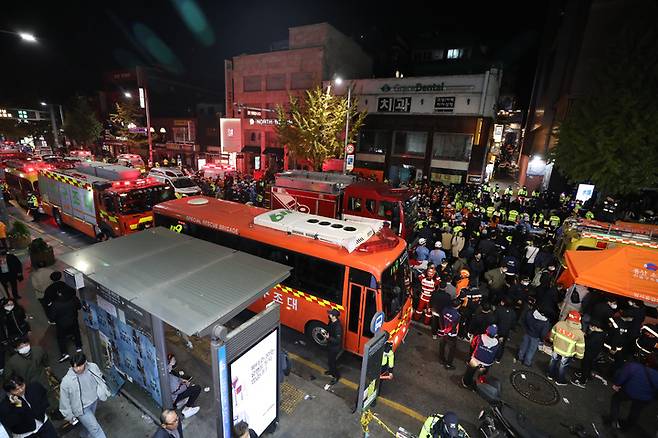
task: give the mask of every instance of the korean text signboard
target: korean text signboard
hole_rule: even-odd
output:
[[[377,105],[377,112],[409,113],[411,108],[411,97],[379,97]]]

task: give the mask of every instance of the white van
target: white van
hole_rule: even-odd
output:
[[[148,174],[148,177],[152,178],[164,183],[171,185],[174,189],[176,196],[180,198],[186,196],[200,195],[202,192],[201,188],[190,178],[177,168],[168,168],[152,168]]]

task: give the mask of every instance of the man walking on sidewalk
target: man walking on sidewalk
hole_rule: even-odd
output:
[[[23,281],[23,267],[21,262],[15,255],[8,253],[6,249],[2,249],[0,252],[0,282],[5,290],[7,298],[13,297],[14,301],[20,299],[21,297],[18,293],[18,282]]]
[[[45,292],[47,288],[52,282],[50,276],[55,270],[51,267],[46,267],[44,262],[41,261],[32,266],[32,270],[30,274],[30,280],[35,296],[43,308],[44,312],[48,318],[50,324],[52,325],[53,323],[48,314],[48,307],[44,299]]]
[[[77,418],[85,429],[87,438],[107,438],[95,416],[95,412],[99,401],[105,401],[110,397],[110,392],[102,377],[102,373],[97,365],[87,361],[85,355],[77,352],[70,360],[71,367],[60,383],[60,411],[69,422],[73,422]]]
[[[439,347],[439,358],[441,362],[446,370],[451,370],[455,369],[453,363],[456,347],[456,339],[458,332],[460,317],[459,309],[461,305],[461,299],[454,299],[450,306],[445,307],[442,311],[442,327],[439,333],[441,337]]]
[[[340,374],[336,363],[337,357],[342,348],[343,342],[343,329],[339,320],[340,312],[336,309],[332,309],[328,311],[329,319],[328,334],[327,341],[328,363],[328,369],[324,374],[332,376],[332,380],[330,381],[330,385],[337,383],[340,378]]]

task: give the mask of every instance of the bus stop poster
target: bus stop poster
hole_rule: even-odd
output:
[[[105,353],[106,368],[115,368],[129,380],[135,383],[146,391],[158,405],[162,406],[162,400],[155,347],[149,337],[99,307],[95,302],[83,301],[83,320],[88,327],[99,331],[99,337]]]
[[[250,428],[260,436],[271,423],[276,419],[277,411],[277,398],[278,330],[275,329],[230,364],[230,378],[232,402],[232,413],[233,425],[243,420],[247,422]]]

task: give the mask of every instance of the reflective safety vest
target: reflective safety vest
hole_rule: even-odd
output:
[[[550,226],[555,228],[559,227],[561,221],[559,217],[555,215],[551,215],[549,219],[549,222]]]
[[[519,212],[516,210],[513,209],[509,211],[508,216],[508,221],[512,222],[516,222]]]
[[[424,228],[427,223],[428,222],[424,220],[420,220],[416,222],[415,227],[416,230],[420,230]]]
[[[540,226],[544,220],[544,216],[543,213],[538,213],[540,214],[535,213],[534,215],[533,213],[533,219],[532,221],[534,226]]]
[[[461,201],[458,201],[455,203],[455,207],[457,211],[460,211],[461,210],[463,205]]]
[[[386,346],[382,357],[382,367],[388,367],[389,370],[393,368],[394,368],[394,353],[392,348],[391,347],[388,351],[387,350]]]
[[[455,234],[455,236],[458,232],[463,230],[465,228],[460,225],[458,225],[453,228],[453,234]]]
[[[27,200],[27,203],[30,208],[38,208],[38,197],[37,199],[36,195],[30,195]]]
[[[576,324],[565,321],[559,321],[553,328],[551,332],[550,338],[553,343],[553,348],[554,352],[565,358],[576,357],[578,360],[584,358],[585,342],[584,335],[580,327],[580,324]]]
[[[469,201],[464,204],[464,207],[471,211],[473,211],[473,206],[475,205],[471,202]]]
[[[585,218],[590,220],[594,219],[594,213],[591,211],[587,211],[585,214]]]
[[[507,187],[509,188],[506,188],[504,193],[505,195],[509,195],[509,196],[513,195],[513,189],[511,187]]]
[[[501,220],[505,221],[507,217],[507,213],[506,210],[501,208],[499,211],[500,211],[500,214]]]
[[[438,424],[443,417],[443,414],[435,414],[428,417],[424,423],[419,434],[418,438],[432,438],[436,436],[442,436],[438,432],[438,430],[436,434],[434,430],[442,425]],[[468,438],[468,435],[464,428],[460,425],[458,427],[457,438]]]
[[[527,196],[527,190],[523,189],[524,188],[519,188],[517,192],[517,196]]]
[[[486,210],[486,214],[488,218],[491,218],[494,213],[495,209],[493,206],[488,206]]]
[[[540,196],[540,192],[536,190],[533,190],[532,194],[530,195],[534,198],[538,198]]]

